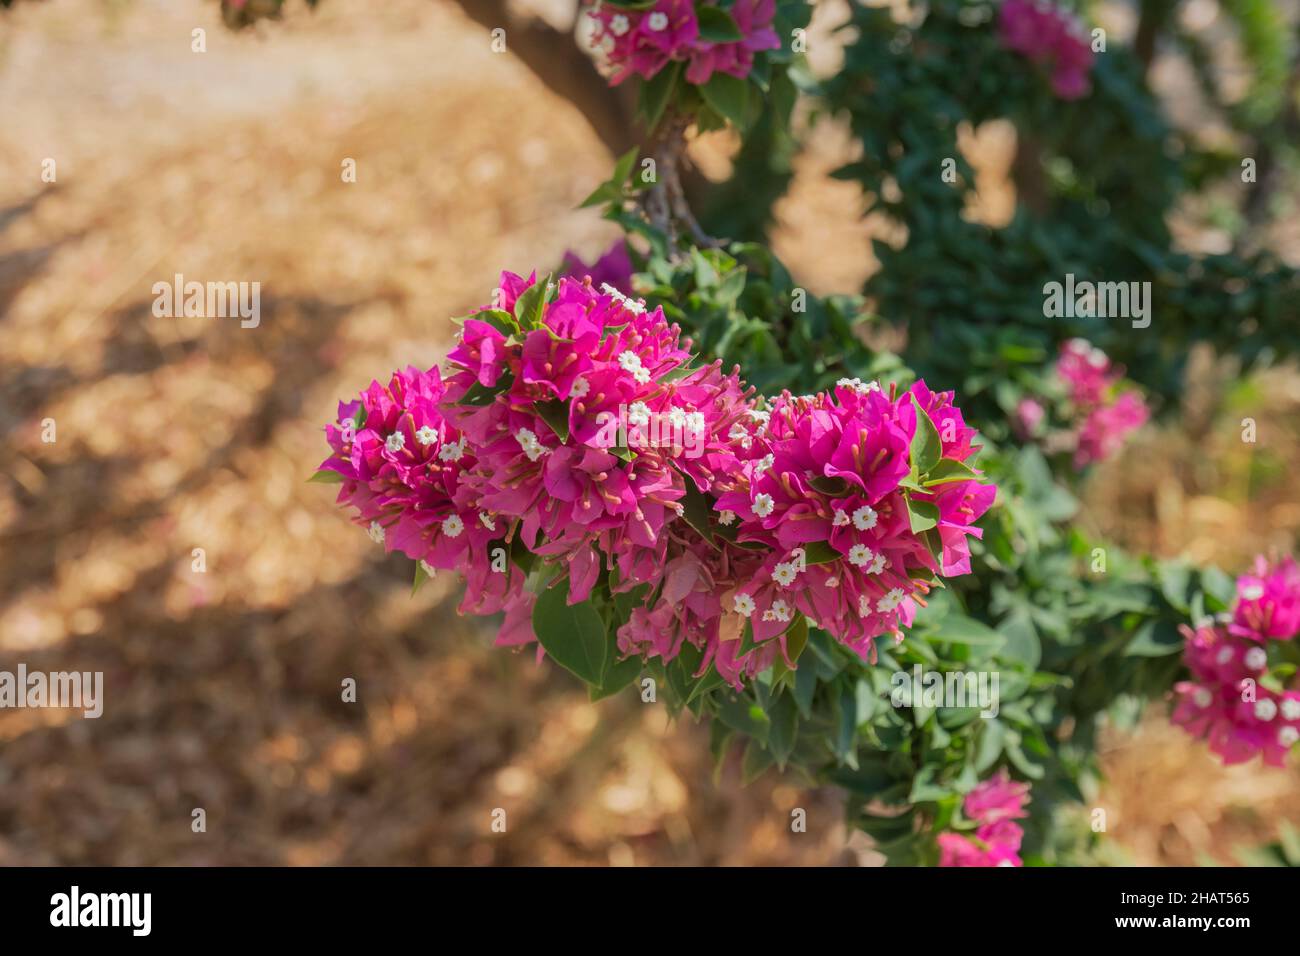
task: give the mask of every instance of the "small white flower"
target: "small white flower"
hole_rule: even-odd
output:
[[[751,616],[756,607],[756,605],[752,597],[747,594],[740,593],[735,595],[734,600],[734,611],[745,617]]]
[[[479,515],[480,520],[484,527],[491,531],[495,531],[496,529],[495,519],[491,515],[486,512],[480,512]]]
[[[432,566],[425,560],[421,559],[419,562],[419,566],[429,578],[435,577],[437,573],[437,569]]]
[[[770,413],[762,410],[751,409],[748,413],[752,420],[759,423],[766,424],[770,418]]]
[[[1193,701],[1198,708],[1203,709],[1210,706],[1213,701],[1213,695],[1207,688],[1197,688],[1193,695]]]
[[[785,601],[778,599],[771,604],[770,611],[774,619],[783,622],[791,621],[792,611]]]
[[[662,12],[657,11],[650,14],[647,20],[647,24],[650,29],[658,32],[665,30],[668,26],[669,21],[667,15]]]
[[[1267,665],[1267,653],[1263,648],[1255,647],[1246,652],[1244,659],[1245,665],[1250,669],[1258,671],[1264,669]]]
[[[590,386],[587,380],[583,377],[579,376],[573,382],[570,388],[570,399],[579,399],[584,397],[590,392]]]
[[[872,560],[871,564],[867,569],[868,574],[879,575],[888,565],[888,561],[886,557],[883,553],[877,553]]]
[[[1256,583],[1255,585],[1249,585],[1241,589],[1240,596],[1242,600],[1249,601],[1259,600],[1264,595],[1264,588]]]
[[[778,563],[772,573],[772,579],[782,586],[787,587],[795,581],[798,571],[793,563]]]
[[[728,439],[732,441],[744,441],[749,438],[749,432],[741,422],[734,422],[728,433]]]
[[[1222,647],[1217,655],[1217,662],[1221,665],[1225,665],[1232,661],[1233,657],[1233,650],[1229,647]]]
[[[722,510],[719,515],[719,523],[724,526],[730,526],[735,521],[736,517],[735,513],[730,510]]]
[[[444,519],[441,526],[443,533],[452,538],[459,536],[464,531],[464,523],[459,515],[453,514]]]
[[[687,416],[685,411],[678,407],[672,407],[666,416],[670,425],[677,428],[681,428],[685,427]]]
[[[774,455],[769,453],[755,463],[754,468],[754,476],[760,476],[774,465]]]
[[[1300,740],[1300,730],[1293,726],[1288,725],[1280,728],[1278,732],[1278,742],[1284,747],[1290,747]]]
[[[871,613],[870,600],[866,595],[860,595],[858,603],[858,613],[860,617],[866,617]]]
[[[399,452],[405,448],[405,437],[403,433],[399,431],[389,435],[385,443],[387,450],[394,453]]]
[[[687,433],[696,434],[704,432],[706,427],[706,419],[702,412],[694,411],[686,415],[685,420],[685,429]]]
[[[833,520],[833,526],[838,527],[842,527],[848,525],[851,519],[846,511],[837,508],[834,513]]]
[[[752,508],[753,512],[760,518],[769,516],[774,511],[774,501],[771,495],[766,493],[761,493],[756,495],[753,501]]]
[[[904,591],[900,588],[893,588],[882,598],[877,603],[876,608],[879,613],[886,613],[892,611],[900,605],[906,596]]]
[[[632,351],[627,350],[620,353],[618,357],[619,365],[626,371],[635,371],[642,368],[642,363],[639,355]]]
[[[878,521],[878,516],[876,511],[869,506],[863,505],[854,511],[852,518],[854,526],[859,530],[869,530],[875,527]]]
[[[825,583],[825,586],[831,588],[835,588],[839,586],[839,581],[838,577],[831,576],[833,577],[828,577]]]
[[[651,380],[651,374],[649,370],[643,367],[639,367],[633,371],[633,379],[639,384],[648,384]]]
[[[516,440],[529,460],[535,462],[546,452],[545,447],[541,445],[535,433],[527,428],[520,428],[515,434]]]
[[[643,402],[638,401],[628,407],[627,417],[629,424],[637,426],[643,426],[648,425],[651,413],[649,407]]]
[[[856,377],[850,378],[845,377],[838,380],[837,387],[847,387],[852,389],[859,394],[865,394],[874,391],[879,391],[881,386],[876,382],[865,382],[860,378]]]
[[[1256,701],[1254,708],[1254,715],[1258,720],[1265,721],[1270,721],[1277,715],[1278,709],[1277,704],[1271,699],[1266,698]]]
[[[456,462],[464,455],[466,439],[462,438],[456,442],[444,444],[439,451],[439,458],[443,461]]]
[[[848,559],[851,564],[860,567],[865,567],[872,562],[875,556],[871,549],[865,545],[860,544],[856,544],[849,550]]]
[[[437,432],[431,427],[426,425],[417,430],[416,437],[419,444],[426,446],[430,445],[437,441]],[[442,451],[445,456],[446,445]]]
[[[1300,720],[1300,700],[1293,698],[1285,698],[1281,705],[1281,712],[1284,718],[1291,721]]]
[[[618,14],[611,18],[609,25],[611,32],[616,36],[620,37],[626,34],[631,26],[628,17],[622,14]]]
[[[376,521],[372,521],[368,529],[368,534],[372,541],[376,543],[384,543],[386,534],[385,528]]]

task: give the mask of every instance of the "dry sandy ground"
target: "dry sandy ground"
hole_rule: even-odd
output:
[[[303,483],[324,453],[320,428],[336,402],[396,365],[436,363],[449,334],[448,318],[486,299],[497,269],[550,268],[568,247],[590,256],[612,237],[605,223],[573,207],[607,173],[609,158],[574,108],[552,96],[453,8],[432,0],[326,4],[321,13],[236,37],[219,28],[213,4],[196,0],[60,1],[16,11],[0,28],[0,427],[9,454],[0,459],[0,668],[104,670],[108,696],[101,720],[67,719],[64,711],[0,711],[0,863],[316,863],[845,863],[872,859],[840,824],[838,796],[770,779],[742,789],[735,766],[711,781],[705,731],[630,698],[590,705],[565,676],[488,647],[488,630],[454,614],[455,584],[441,579],[410,598],[408,561],[387,559],[335,511],[329,489]],[[1205,852],[1227,861],[1234,841],[1266,838],[1280,815],[1297,816],[1295,773],[1225,772],[1158,720],[1147,733],[1117,743],[1106,793],[1118,858],[1189,863]],[[1300,524],[1285,487],[1263,486],[1277,509],[1249,509],[1225,438],[1223,475],[1169,468],[1151,481],[1121,462],[1101,493],[1156,521],[1119,528],[1170,548],[1221,553],[1223,508],[1280,538]],[[810,287],[852,289],[872,265],[856,196],[823,177],[845,145],[831,131],[804,161],[775,242]],[[179,273],[202,280],[260,281],[263,318],[254,330],[232,319],[154,318],[151,285]],[[1295,379],[1269,390],[1274,455],[1297,462]],[[1190,460],[1186,438],[1168,436],[1169,461]],[[790,833],[790,810],[808,809],[808,833]],[[1008,154],[995,129],[988,147],[992,169]],[[193,28],[207,28],[207,53],[189,51]],[[353,677],[358,703],[340,701],[340,681]],[[494,809],[507,811],[507,834],[490,832]],[[341,181],[343,160],[357,161],[357,183]],[[193,809],[206,810],[207,832],[191,831]],[[43,160],[56,160],[57,182],[41,182]]]

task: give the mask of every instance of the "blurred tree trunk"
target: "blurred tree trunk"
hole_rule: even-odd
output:
[[[489,31],[498,28],[505,29],[506,50],[517,58],[552,92],[574,104],[609,150],[618,156],[640,141],[633,119],[634,104],[628,87],[611,87],[595,66],[590,57],[579,48],[573,30],[566,32],[553,28],[536,16],[522,16],[512,11],[507,0],[456,0],[457,5],[466,16]],[[574,2],[574,24],[579,13],[578,4]]]

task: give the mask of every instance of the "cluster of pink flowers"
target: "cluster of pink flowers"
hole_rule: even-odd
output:
[[[963,814],[978,824],[973,837],[951,832],[942,833],[937,838],[940,851],[940,866],[957,867],[1022,866],[1022,861],[1018,855],[1023,837],[1023,828],[1013,821],[1026,816],[1024,808],[1028,800],[1029,784],[1011,781],[1005,768],[996,776],[979,784],[968,793],[963,802]]]
[[[1134,392],[1116,390],[1123,374],[1105,354],[1082,339],[1073,339],[1063,344],[1054,374],[1064,383],[1070,406],[1066,415],[1073,430],[1070,434],[1076,468],[1110,458],[1120,450],[1130,434],[1148,421],[1150,411],[1141,396]],[[1027,437],[1038,436],[1048,415],[1042,403],[1035,398],[1024,398],[1016,409],[1016,426]]]
[[[1288,752],[1300,739],[1300,689],[1281,690],[1264,678],[1269,668],[1270,642],[1292,640],[1300,630],[1300,569],[1290,557],[1272,565],[1260,557],[1253,572],[1238,578],[1236,607],[1226,620],[1183,629],[1187,638],[1184,657],[1192,679],[1175,684],[1176,703],[1173,720],[1195,736],[1206,738],[1212,751],[1221,756],[1226,764],[1241,763],[1261,754],[1268,764],[1281,766]]]
[[[774,662],[800,612],[867,657],[873,636],[900,632],[912,619],[916,602],[938,576],[968,573],[973,522],[989,507],[996,491],[962,463],[977,447],[949,393],[933,393],[920,382],[903,394],[846,378],[832,393],[797,398],[786,393],[768,405],[718,362],[692,368],[689,342],[663,316],[611,287],[566,277],[541,290],[535,280],[504,272],[494,306],[467,317],[444,378],[437,369],[401,371],[339,407],[339,422],[325,429],[333,454],[320,466],[343,480],[338,499],[376,541],[421,563],[425,571],[458,570],[468,582],[462,612],[507,614],[497,643],[517,645],[535,641],[529,621],[537,587],[525,587],[525,562],[494,561],[494,552],[520,549],[568,581],[570,603],[586,600],[599,582],[613,594],[648,586],[616,638],[622,654],[673,660],[689,642],[704,652],[701,674],[712,664],[735,687]],[[910,445],[924,418],[936,437],[930,454],[943,468],[928,485],[914,471]],[[931,516],[927,539],[910,529],[908,501]]]
[[[650,6],[631,8],[608,2],[598,2],[588,11],[595,24],[594,40],[597,49],[604,53],[613,69],[610,82],[615,86],[635,74],[649,80],[671,61],[686,61],[685,77],[691,84],[706,84],[716,71],[743,79],[748,76],[756,53],[779,48],[781,42],[772,27],[775,11],[775,0],[736,0],[725,12],[710,0],[657,0]],[[724,41],[710,40],[703,34],[697,8],[713,8],[718,16],[728,16],[741,35],[740,39]]]
[[[1000,11],[999,24],[1002,42],[1008,48],[1051,70],[1051,86],[1058,97],[1068,100],[1077,99],[1087,95],[1091,87],[1089,76],[1095,56],[1088,41],[1087,32],[1079,19],[1046,0],[1004,0]]]

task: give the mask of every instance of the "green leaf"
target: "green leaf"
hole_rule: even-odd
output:
[[[639,92],[639,108],[645,122],[647,130],[654,131],[664,114],[667,106],[671,101],[682,69],[682,62],[673,62],[670,66],[658,72],[652,79],[642,82]]]
[[[956,643],[971,646],[1001,647],[1005,642],[1005,638],[995,630],[979,621],[960,613],[950,613],[940,623],[931,641]]]
[[[841,557],[841,553],[836,550],[827,541],[815,541],[804,544],[805,562],[808,566],[829,563]]]
[[[748,96],[748,85],[746,81],[720,72],[715,72],[710,80],[699,88],[706,102],[721,115],[738,128],[743,128]]]
[[[907,502],[910,524],[912,532],[918,534],[936,527],[939,517],[938,507],[933,502],[913,500],[909,495]]]
[[[422,561],[415,562],[415,570],[412,591],[412,596],[417,593],[422,585],[429,579],[430,575],[426,572]]]
[[[711,511],[709,498],[699,491],[690,477],[685,478],[685,496],[682,500],[683,508],[683,517],[691,527],[697,531],[715,550],[718,546],[715,541],[710,518]]]
[[[768,747],[779,768],[783,770],[794,748],[798,730],[798,713],[797,706],[790,695],[783,695],[775,700],[768,711],[771,723],[768,740]]]
[[[613,661],[607,669],[599,686],[591,685],[589,689],[589,699],[593,702],[611,696],[627,687],[640,675],[643,665],[641,657],[635,655],[620,661]]]
[[[480,382],[475,382],[456,404],[478,407],[484,407],[491,404],[497,396],[511,388],[514,381],[513,373],[507,370],[502,372],[496,383],[491,386],[485,386]]]
[[[502,310],[492,309],[486,309],[468,316],[467,318],[482,321],[490,325],[508,338],[520,331],[514,316]]]
[[[515,302],[514,314],[522,331],[540,328],[552,278],[549,274],[545,280],[538,280],[521,294]]]
[[[589,684],[600,685],[605,671],[607,642],[605,626],[599,613],[589,599],[572,606],[568,604],[569,586],[567,579],[559,585],[543,592],[537,599],[532,618],[534,630],[546,653],[559,664]]]
[[[569,439],[569,409],[566,402],[557,399],[552,401],[535,403],[534,408],[563,444]]]
[[[911,399],[916,411],[917,427],[911,443],[911,461],[917,475],[923,478],[939,463],[942,455],[942,444],[938,431],[930,417],[913,394]]]
[[[344,476],[335,471],[322,469],[316,472],[308,479],[308,483],[338,484],[344,481]]]
[[[699,6],[696,11],[699,28],[699,38],[712,43],[724,43],[740,41],[745,38],[733,18],[721,8],[713,6]]]
[[[972,469],[963,463],[955,460],[946,458],[941,460],[928,472],[923,483],[926,486],[932,486],[954,482],[974,479],[978,477]]]

